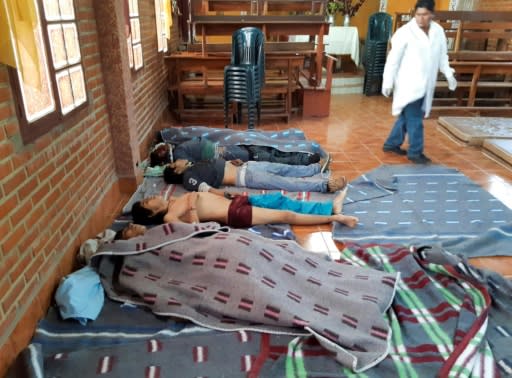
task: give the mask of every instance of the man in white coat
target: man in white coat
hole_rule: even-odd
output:
[[[433,21],[434,0],[418,0],[415,6],[415,14],[414,18],[396,31],[391,40],[391,49],[388,55],[383,75],[382,94],[388,98],[393,91],[392,114],[398,117],[383,147],[384,151],[408,156],[409,160],[417,164],[426,164],[432,161],[424,155],[423,118],[429,116],[431,109],[438,71],[442,71],[448,82],[448,86],[451,91],[456,89],[457,83],[448,61],[446,36],[442,27],[437,23]],[[409,147],[408,151],[401,148],[405,138],[408,133]]]

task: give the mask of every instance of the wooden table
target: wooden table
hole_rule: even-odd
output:
[[[168,89],[176,94],[179,119],[196,116],[203,110],[195,109],[188,111],[185,107],[183,97],[187,95],[205,96],[210,95],[223,96],[223,78],[222,74],[224,67],[230,63],[231,53],[208,54],[192,53],[173,53],[165,58],[168,67],[169,77]],[[272,52],[265,54],[265,62],[266,76],[265,83],[262,89],[262,94],[281,94],[286,97],[283,112],[272,115],[289,119],[291,112],[291,100],[293,91],[298,87],[299,75],[300,71],[303,67],[305,55],[297,54]],[[205,113],[213,116],[212,109],[205,109]],[[191,73],[200,73],[195,78],[191,78]],[[220,108],[215,115],[222,114]]]
[[[272,35],[279,36],[285,36],[303,34],[317,37],[317,44],[314,59],[315,64],[311,73],[311,79],[313,83],[321,80],[322,74],[322,62],[324,51],[324,37],[329,31],[329,24],[325,21],[324,17],[314,16],[206,16],[195,16],[192,20],[193,32],[193,36],[201,36],[202,54],[206,56],[206,47],[208,36],[231,36],[233,32],[241,28],[250,26],[260,28],[267,38]]]

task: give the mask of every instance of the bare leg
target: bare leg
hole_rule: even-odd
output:
[[[343,204],[345,198],[347,193],[347,187],[346,187],[336,195],[333,201],[333,208],[332,213],[335,214],[339,214],[342,212]]]
[[[355,227],[357,224],[359,219],[357,217],[344,215],[345,214],[337,214],[332,217],[336,218],[332,220],[342,223],[343,224],[344,224],[349,227]]]
[[[315,215],[301,214],[289,211],[266,209],[257,207],[253,207],[252,218],[252,225],[278,223],[287,223],[293,225],[303,225],[326,224],[335,221],[340,222],[348,226],[353,227],[357,224],[358,218],[337,214],[328,216],[324,215]]]

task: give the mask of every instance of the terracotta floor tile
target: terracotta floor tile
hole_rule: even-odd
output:
[[[332,155],[331,170],[336,173],[345,175],[350,181],[382,164],[409,164],[408,158],[382,152],[382,146],[390,131],[395,119],[391,114],[391,100],[380,96],[369,97],[358,94],[351,95],[333,95],[331,99],[331,111],[329,116],[324,118],[307,118],[293,117],[288,124],[275,121],[265,121],[257,128],[263,130],[277,130],[285,128],[297,128],[303,130],[308,139],[315,139]],[[424,120],[425,132],[425,153],[435,162],[459,170],[503,202],[512,210],[512,166],[506,164],[492,155],[483,152],[479,147],[469,146],[452,135],[437,123],[437,118]],[[332,241],[330,224],[321,226],[294,227],[298,242],[307,248],[316,251],[333,251],[342,247],[342,243],[336,243]],[[512,257],[500,257],[498,258],[480,258],[475,261],[482,267],[487,267],[512,276]],[[234,125],[233,129],[244,130],[246,125]],[[224,127],[221,123],[209,126]]]

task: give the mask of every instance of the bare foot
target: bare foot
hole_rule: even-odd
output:
[[[342,212],[343,204],[345,198],[347,193],[348,188],[346,186],[344,189],[337,194],[333,200],[333,204],[332,213],[335,214],[339,214]]]
[[[328,180],[328,182],[327,186],[328,192],[335,193],[335,192],[343,190],[346,186],[347,185],[347,181],[345,177],[341,176],[336,178],[331,176]]]
[[[342,214],[337,214],[333,215],[333,220],[341,223],[344,224],[349,227],[355,227],[357,224],[359,219],[357,217],[344,215]]]

